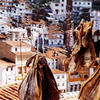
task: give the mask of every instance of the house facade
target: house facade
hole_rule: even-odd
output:
[[[16,66],[14,62],[8,61],[4,59],[1,59],[0,62],[0,85],[8,84],[13,83],[15,82],[16,78]]]
[[[94,20],[93,29],[96,30],[100,30],[100,10],[93,10],[90,14],[92,20]]]
[[[0,56],[1,54],[0,59],[1,59],[5,58],[10,60],[11,61],[15,63],[16,71],[16,76],[17,80],[18,78],[17,79],[18,75],[23,75],[19,73],[21,73],[21,71],[19,71],[20,67],[22,68],[20,69],[25,69],[24,71],[24,73],[26,69],[24,68],[26,66],[26,62],[31,56],[32,58],[33,53],[31,51],[31,46],[28,44],[24,42],[16,41],[2,41],[4,42],[0,42],[0,48],[2,48],[0,51]],[[22,71],[23,73],[23,70]]]
[[[60,89],[62,92],[66,92],[67,90],[67,76],[66,72],[58,70],[59,69],[51,69],[52,72],[56,81],[59,91]]]
[[[51,0],[50,7],[52,9],[52,13],[53,13],[55,19],[59,20],[63,20],[63,22],[66,17],[66,12],[67,0],[53,0],[52,2]]]
[[[72,15],[71,13],[72,17],[71,15],[72,19],[73,21],[74,19],[75,24],[78,25],[80,23],[81,19],[87,20],[89,20],[89,16],[91,16],[89,14],[92,10],[92,0],[72,0]],[[86,19],[84,19],[84,18],[85,18]]]

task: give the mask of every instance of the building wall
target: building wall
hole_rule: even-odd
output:
[[[0,42],[0,48],[3,48],[1,49],[0,50],[0,58],[6,58],[14,62],[15,62],[15,54],[11,52],[11,46],[10,46],[3,42]]]
[[[72,0],[72,14],[71,14],[72,20],[74,20],[75,23],[76,25],[77,26],[80,22],[82,18],[81,17],[83,17],[83,13],[85,12],[83,10],[84,8],[87,9],[87,13],[84,13],[88,15],[88,13],[90,13],[92,11],[92,0]],[[89,19],[86,19],[86,20],[89,20]],[[90,17],[88,16],[88,17]],[[85,19],[85,18],[84,18]]]
[[[15,67],[10,68],[12,67],[6,68],[1,68],[4,66],[0,66],[0,85],[8,84],[13,83],[15,82],[16,74]]]
[[[57,60],[53,59],[46,58],[49,66],[51,68],[55,68],[56,70],[56,61]]]
[[[54,1],[51,2],[50,5],[51,8],[53,13],[54,14],[56,19],[60,20],[64,20],[66,17],[66,8],[67,0],[59,0],[58,2]]]
[[[68,82],[68,84],[67,91],[70,92],[75,91],[79,91],[81,87],[81,83],[83,82],[79,81],[76,81],[74,82]]]
[[[16,78],[16,70],[15,65],[14,67],[6,69],[6,73],[5,71],[6,75],[6,81],[7,83],[11,83],[15,82]]]
[[[88,1],[84,0],[79,0],[75,1],[77,0],[73,0],[72,5],[72,6],[76,7],[85,8],[91,8],[92,6],[92,0],[86,0]]]
[[[21,55],[23,56],[19,55],[16,55],[16,65],[17,67],[24,66],[26,65],[26,61],[31,57],[33,56],[31,55]]]
[[[64,45],[64,43],[62,39],[48,39],[49,41],[49,46],[54,46],[59,47]]]
[[[90,14],[92,20],[93,19],[94,20],[93,29],[95,30],[99,30],[100,28],[100,11],[93,10]]]
[[[46,36],[43,35],[48,34],[46,27],[44,25],[41,24],[41,25],[40,24],[37,24],[37,25],[33,24],[31,25],[31,33],[32,33],[32,36],[31,37],[32,37],[32,45],[33,45],[33,47],[36,47],[36,40],[39,42],[40,37],[39,37],[41,35],[41,38],[43,38],[46,39]],[[40,43],[39,44],[40,44]]]
[[[58,88],[59,90],[63,90],[65,92],[67,89],[67,74],[65,73],[61,73],[63,74],[59,73],[57,74],[53,74],[55,79],[57,83]]]
[[[24,46],[20,46],[22,47],[17,46],[13,46],[11,49],[11,52],[31,52],[31,47],[29,46],[30,47]]]
[[[1,66],[0,68],[0,86],[2,84],[3,72],[3,68]]]

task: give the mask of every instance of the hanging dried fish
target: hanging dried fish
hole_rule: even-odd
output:
[[[77,73],[80,69],[82,67],[89,67],[87,68],[94,66],[96,59],[96,55],[92,39],[92,31],[93,21],[89,21],[91,22],[88,22],[84,23],[86,22],[81,22],[79,26],[74,30],[73,34],[75,37],[75,45],[73,46],[72,53],[69,58],[65,60],[65,71],[69,71],[67,72],[74,74],[72,73]]]
[[[35,56],[29,59],[27,63],[28,66],[32,61],[33,59],[33,65],[31,69],[30,70],[21,84],[19,88],[19,94],[20,100],[59,100],[59,96],[60,92],[57,88],[57,85],[53,75],[48,65],[47,66],[47,62],[45,58],[45,57],[37,55],[35,55]]]
[[[97,66],[98,68],[94,74],[87,80],[82,84],[80,92],[79,97],[80,100],[100,100],[100,64]]]

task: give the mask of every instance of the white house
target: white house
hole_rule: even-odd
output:
[[[9,21],[7,17],[2,14],[0,14],[0,32],[3,33],[7,32],[7,29],[8,25],[6,23]]]
[[[62,92],[66,92],[67,90],[67,73],[63,71],[61,71],[57,69],[51,69],[52,72],[56,81],[57,85],[59,90],[62,90]]]
[[[67,0],[53,0],[52,2],[51,0],[50,7],[52,9],[52,13],[53,13],[55,19],[60,20],[64,20],[66,17],[66,12]]]
[[[77,74],[74,74],[72,75],[68,73],[68,86],[67,91],[70,92],[75,91],[79,91],[81,87],[82,82],[88,79],[90,75],[94,74],[93,73],[93,69],[91,68],[92,69],[88,68],[82,67],[81,68]]]
[[[100,11],[94,10],[90,13],[91,20],[92,18],[94,20],[93,29],[96,30],[100,30]]]
[[[16,67],[15,63],[9,61],[8,62],[6,58],[6,60],[2,59],[0,61],[0,85],[2,85],[15,82],[16,78]]]
[[[39,42],[40,37],[39,38],[40,34],[42,39],[43,39],[43,41],[47,39],[45,35],[48,33],[47,30],[47,28],[42,24],[33,24],[31,25],[31,29],[32,37],[31,35],[32,39],[32,43],[33,47],[37,47],[36,46],[36,40],[38,43],[37,44],[41,44]]]
[[[48,40],[48,46],[51,46],[54,47],[52,46],[57,47],[63,47],[64,45],[64,32],[59,26],[51,24],[48,28],[48,32],[47,36]]]
[[[84,8],[88,8],[90,13],[92,9],[92,0],[72,0],[72,11],[77,11],[80,13],[82,12],[79,12],[81,10]]]
[[[46,57],[46,59],[50,68],[52,68],[56,69],[56,59],[51,59],[53,58]]]
[[[7,29],[7,33],[6,34],[11,37],[7,38],[14,41],[19,41],[23,39],[28,38],[27,31],[25,28],[19,27],[16,28],[12,27],[8,27]]]
[[[72,7],[71,16],[73,21],[74,19],[74,22],[77,26],[79,24],[82,18],[83,16],[84,18],[83,14],[85,13],[87,17],[85,18],[88,18],[88,19],[85,20],[89,20],[89,17],[89,15],[92,10],[92,0],[72,0]]]
[[[27,14],[31,14],[32,12],[32,11],[26,3],[27,2],[19,0],[16,2],[12,0],[6,0],[6,3],[5,0],[1,0],[3,1],[0,3],[0,7],[1,11],[0,9],[1,13],[2,14],[3,14],[9,17],[12,17],[17,15],[17,16],[21,15],[20,16],[24,14],[24,15]],[[10,9],[9,10],[9,8],[10,8]]]
[[[0,42],[0,48],[2,48],[0,51],[0,56],[1,60],[3,58],[9,59],[9,60],[14,62],[16,67],[16,76],[18,76],[20,72],[19,70],[18,72],[20,66],[22,70],[23,68],[24,69],[26,70],[24,67],[26,66],[26,62],[31,56],[32,58],[33,53],[31,51],[31,46],[28,44],[24,42],[16,41],[2,41],[4,42]],[[23,73],[26,71],[23,72],[23,70],[22,71]]]

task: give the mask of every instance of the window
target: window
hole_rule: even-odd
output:
[[[70,78],[73,79],[73,76],[71,74]]]
[[[61,11],[62,12],[64,12],[63,8]]]
[[[73,85],[71,85],[70,88],[70,92],[74,91],[73,90]]]
[[[62,75],[62,78],[64,78],[64,75]]]
[[[0,3],[1,6],[3,4],[1,3]]]
[[[18,70],[18,74],[22,74],[22,67],[19,67]]]
[[[62,8],[64,5],[65,4],[61,4]]]
[[[88,77],[88,75],[84,75],[84,78],[87,79]]]
[[[58,86],[61,86],[59,84],[58,82]]]
[[[90,3],[87,4],[90,5]]]
[[[22,6],[24,5],[23,3]]]
[[[58,9],[55,10],[56,12],[57,15],[59,11]]]
[[[61,1],[64,2],[64,0]]]
[[[11,71],[13,71],[13,67],[11,67]]]
[[[55,6],[59,6],[59,4],[55,4]]]
[[[0,27],[3,29],[5,27]]]
[[[61,38],[64,36],[60,35],[60,39]]]
[[[81,4],[81,2],[78,3]]]
[[[54,65],[54,62],[52,62],[52,65]]]
[[[19,10],[22,11],[22,9]]]
[[[76,4],[77,4],[77,2],[73,3]]]
[[[58,79],[61,77],[57,76],[57,80]]]
[[[17,2],[16,5],[17,6],[18,6]]]
[[[81,87],[81,84],[79,84],[79,91]]]
[[[8,80],[11,80],[11,78],[8,78]]]
[[[15,51],[17,51],[17,48],[15,48]]]
[[[62,83],[62,86],[64,86],[64,83]]]
[[[8,68],[6,68],[6,71],[8,71]]]
[[[75,85],[75,91],[77,91],[77,85]]]

